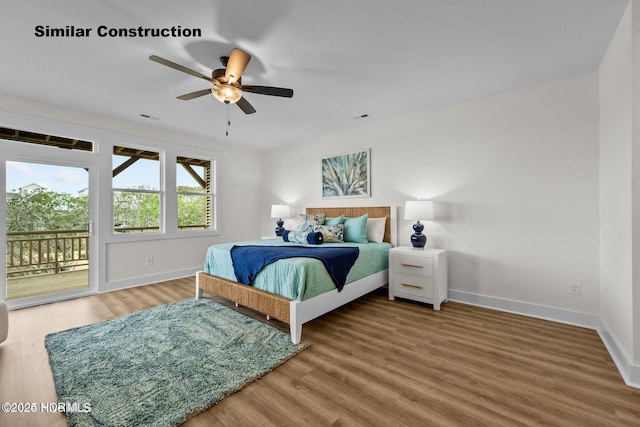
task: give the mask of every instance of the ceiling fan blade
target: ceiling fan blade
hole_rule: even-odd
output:
[[[253,86],[249,85],[247,86],[243,85],[242,90],[247,92],[265,95],[285,97],[291,98],[293,95],[293,90],[291,89],[275,87],[263,86]]]
[[[251,58],[249,54],[239,49],[235,48],[232,51],[227,63],[226,68],[225,77],[228,83],[230,84],[238,81],[245,69]]]
[[[199,97],[212,94],[211,89],[205,89],[201,90],[185,94],[177,97],[178,99],[185,100],[190,100]]]
[[[252,114],[256,112],[255,108],[243,97],[241,97],[236,103],[241,110],[246,114]]]
[[[181,65],[155,55],[152,55],[148,58],[153,61],[183,72],[191,75],[197,77],[201,78],[210,82],[212,82],[211,78],[197,71],[188,68]]]

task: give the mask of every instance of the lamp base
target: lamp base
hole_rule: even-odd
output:
[[[425,235],[420,233],[416,233],[411,236],[411,243],[414,248],[419,249],[424,249],[427,239]]]
[[[424,225],[418,221],[413,225],[414,233],[411,237],[411,242],[413,247],[417,249],[422,249],[425,247],[427,239],[426,235],[422,234],[423,228],[424,230]]]
[[[281,219],[280,218],[277,222],[277,226],[275,229],[276,236],[281,237],[283,233],[284,229],[283,227],[284,221]]]

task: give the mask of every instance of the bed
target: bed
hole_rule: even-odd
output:
[[[201,271],[196,274],[196,298],[203,297],[203,291],[225,298],[234,302],[238,305],[242,305],[289,324],[292,343],[298,344],[301,340],[302,328],[303,324],[358,298],[388,283],[388,262],[385,268],[374,273],[350,282],[339,292],[337,287],[309,298],[291,298],[251,286]],[[387,247],[396,246],[396,208],[387,206],[383,207],[316,208],[307,208],[305,214],[310,215],[326,213],[328,217],[337,217],[341,215],[351,218],[355,218],[367,214],[372,218],[386,217],[383,241],[388,243]],[[279,260],[275,264],[281,263],[287,260]],[[306,287],[313,287],[312,282]],[[326,243],[321,246],[331,245]]]

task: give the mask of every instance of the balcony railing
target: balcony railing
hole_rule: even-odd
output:
[[[7,232],[7,277],[17,277],[37,274],[52,273],[56,274],[62,272],[79,269],[86,269],[89,263],[89,241],[88,230],[58,230],[15,232]]]
[[[89,264],[89,240],[88,229],[78,230],[56,230],[13,232],[7,232],[7,277],[19,277],[37,274],[55,274],[73,270],[86,269]],[[114,230],[119,233],[136,232],[148,232],[159,231],[159,227],[121,227]],[[180,230],[199,229],[206,229],[207,225],[187,225],[178,227]]]

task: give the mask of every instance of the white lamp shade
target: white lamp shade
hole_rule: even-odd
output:
[[[271,218],[288,218],[291,216],[290,211],[290,206],[288,205],[272,205],[271,212]]]
[[[431,220],[435,219],[433,202],[424,200],[419,200],[415,201],[405,201],[404,218],[406,220]]]

